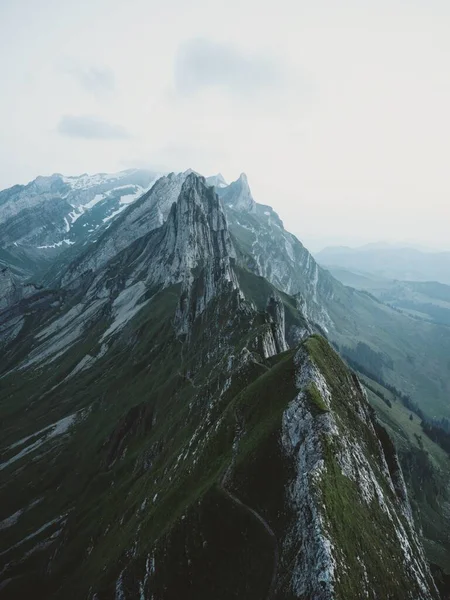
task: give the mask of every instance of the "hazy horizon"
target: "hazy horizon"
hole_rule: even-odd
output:
[[[245,170],[256,201],[273,206],[288,227],[312,252],[328,245],[361,245],[382,240],[435,249],[449,249],[450,183],[447,160],[450,155],[450,35],[450,6],[441,0],[385,1],[364,5],[352,0],[337,5],[328,0],[313,3],[286,1],[266,7],[252,0],[243,3],[232,0],[225,6],[198,0],[188,4],[175,0],[163,4],[141,0],[126,2],[99,0],[78,3],[22,0],[12,3],[0,0],[0,72],[5,92],[1,97],[0,189],[50,173],[112,172],[135,166],[165,171],[180,171],[191,168],[205,175],[221,172],[229,182]]]

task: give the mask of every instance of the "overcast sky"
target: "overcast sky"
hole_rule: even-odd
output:
[[[40,174],[114,171],[135,166],[164,170],[184,170],[189,167],[206,175],[220,171],[229,181],[246,171],[256,201],[274,206],[289,228],[314,249],[326,243],[361,243],[380,240],[403,241],[450,249],[450,1],[446,0],[227,0],[219,3],[213,0],[0,0],[0,188],[27,182]]]

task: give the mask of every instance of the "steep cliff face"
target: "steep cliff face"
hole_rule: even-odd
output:
[[[238,211],[254,212],[256,208],[256,204],[251,193],[247,177],[243,172],[236,181],[225,187],[223,183],[217,187],[217,191],[224,203],[224,205],[231,207]],[[211,185],[215,185],[215,183],[211,183]]]
[[[317,323],[326,331],[333,327],[333,321],[327,309],[327,303],[333,299],[333,279],[327,272],[319,267],[310,254],[296,238],[285,230],[281,220],[271,207],[258,204],[253,199],[246,175],[241,175],[239,179],[225,188],[220,188],[218,192],[223,201],[229,223],[230,231],[235,241],[239,261],[248,268],[267,279],[278,288],[292,295],[296,295],[299,308],[307,318]]]
[[[1,597],[88,598],[225,600],[234,597],[251,600],[297,598],[357,600],[361,598],[438,599],[413,526],[403,481],[393,447],[371,412],[358,382],[323,339],[309,335],[315,328],[298,309],[298,300],[276,289],[268,280],[246,269],[242,247],[235,248],[220,199],[199,175],[188,173],[168,178],[122,215],[126,240],[119,241],[120,228],[110,227],[95,249],[73,263],[67,273],[67,286],[55,291],[41,291],[0,313],[9,331],[2,353],[2,411],[4,437],[0,469],[7,477],[0,491]],[[20,331],[13,337],[15,319],[21,319]],[[164,223],[154,226],[159,210]]]
[[[294,462],[294,474],[288,486],[288,505],[293,507],[296,516],[286,536],[282,555],[294,560],[289,587],[296,597],[335,598],[383,598],[394,597],[427,598],[436,596],[436,591],[417,536],[415,532],[403,477],[392,442],[374,417],[357,379],[348,372],[323,339],[311,337],[294,356],[298,394],[283,413],[282,434],[283,449]],[[385,565],[382,575],[381,562]]]
[[[7,268],[0,269],[0,311],[8,307],[16,302],[20,300],[20,296],[17,284],[13,275],[11,271]]]
[[[21,300],[32,295],[37,291],[38,287],[33,284],[23,284],[12,272],[9,268],[5,267],[0,269],[0,312],[16,304]]]
[[[109,324],[101,337],[101,342],[119,331],[147,304],[152,294],[171,285],[180,284],[182,289],[176,320],[182,331],[187,334],[190,321],[203,311],[212,298],[225,288],[236,289],[237,283],[230,261],[234,254],[225,217],[218,199],[202,177],[193,173],[185,175],[181,184],[181,178],[168,177],[164,183],[169,183],[168,198],[172,201],[174,191],[178,191],[176,201],[170,205],[170,212],[163,225],[135,239],[135,228],[132,242],[108,261],[106,249],[126,244],[127,220],[123,229],[115,230],[87,254],[86,260],[75,260],[66,278],[69,282],[66,288],[67,298],[63,309],[58,305],[48,318],[35,314],[29,317],[36,321],[37,330],[27,343],[27,358],[21,368],[53,360],[60,356],[81,340],[87,331],[101,321]],[[157,186],[157,207],[161,208],[160,197],[162,184]],[[116,239],[117,230],[125,234],[119,245]],[[16,314],[9,313],[3,319],[16,318]],[[132,217],[141,210],[138,206]],[[94,270],[93,264],[101,267]],[[170,204],[165,198],[166,207]],[[194,290],[194,278],[197,282]]]
[[[60,277],[63,285],[66,285],[87,271],[97,271],[116,255],[141,237],[156,229],[160,228],[168,217],[172,204],[177,201],[183,184],[190,171],[176,175],[174,174],[159,179],[146,194],[128,208],[123,214],[116,218],[106,232],[101,235],[94,245],[90,245],[80,257],[66,268],[64,265]]]

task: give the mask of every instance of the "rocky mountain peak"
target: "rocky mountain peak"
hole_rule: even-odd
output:
[[[251,192],[247,177],[245,173],[241,173],[240,177],[225,188],[216,188],[216,190],[222,199],[225,205],[239,211],[250,212],[255,212],[256,208],[256,204],[251,193]]]
[[[187,176],[182,186],[177,202],[173,204],[165,226],[164,238],[162,245],[164,255],[171,258],[170,273],[173,280],[183,280],[183,291],[177,316],[180,331],[187,333],[189,326],[205,308],[213,297],[217,296],[224,288],[237,288],[237,281],[231,266],[230,260],[235,254],[228,228],[227,221],[220,201],[213,189],[207,186],[205,178],[193,172]],[[194,272],[196,268],[198,278],[194,287]]]
[[[35,180],[31,182],[32,188],[33,186],[38,193],[52,192],[56,188],[58,188],[64,185],[63,178],[60,174],[55,173],[49,176],[38,176]]]
[[[194,268],[200,260],[204,261],[228,258],[234,255],[234,251],[231,240],[225,215],[219,199],[213,190],[207,186],[205,179],[192,171],[184,180],[177,201],[173,203],[165,225],[165,231],[163,245],[165,247],[167,256],[173,256],[173,265],[177,264],[175,271],[190,269]]]
[[[221,173],[217,174],[212,176],[207,177],[206,180],[207,184],[218,188],[223,188],[229,186]]]

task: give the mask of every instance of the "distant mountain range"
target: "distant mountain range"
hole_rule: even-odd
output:
[[[340,267],[328,267],[329,272],[343,284],[359,290],[365,290],[381,301],[413,317],[435,322],[442,325],[450,326],[450,286],[437,282],[423,282],[392,280],[367,273],[351,271]]]
[[[399,247],[381,244],[371,244],[355,248],[351,248],[343,246],[334,246],[325,248],[319,252],[315,253],[316,260],[325,267],[338,267],[352,271],[361,272],[389,279],[396,279],[406,281],[434,281],[450,285],[450,252],[427,252],[408,247]]]
[[[0,265],[9,265],[18,277],[27,278],[44,272],[58,255],[72,245],[95,239],[101,231],[108,227],[114,218],[153,184],[157,177],[156,173],[140,169],[132,169],[114,174],[83,175],[72,177],[55,174],[48,177],[38,177],[27,185],[18,185],[0,192]]]

